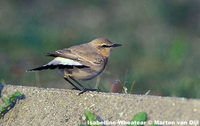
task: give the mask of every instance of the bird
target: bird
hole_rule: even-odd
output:
[[[112,43],[111,41],[105,38],[97,38],[88,43],[83,44],[74,46],[60,50],[58,50],[53,53],[48,53],[47,56],[54,57],[54,59],[48,63],[39,67],[34,68],[26,71],[29,71],[27,72],[35,71],[39,71],[49,69],[58,69],[61,74],[67,82],[71,84],[74,88],[73,89],[82,91],[78,95],[85,93],[83,92],[92,91],[97,91],[97,89],[92,89],[86,88],[80,83],[76,80],[90,80],[102,73],[105,68],[109,58],[112,48],[122,46],[121,44]]]

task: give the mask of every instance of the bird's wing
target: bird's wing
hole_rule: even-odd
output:
[[[95,65],[99,65],[103,62],[103,58],[93,50],[88,50],[86,46],[81,46],[83,47],[78,48],[74,46],[75,47],[67,48],[62,50],[58,50],[54,53],[52,54],[48,54],[48,56],[59,57],[63,57],[61,58],[68,59],[62,62],[68,61],[69,59],[72,64],[74,63],[79,65],[80,64],[84,65],[90,67],[88,66]],[[72,60],[73,62],[73,63],[71,62]]]

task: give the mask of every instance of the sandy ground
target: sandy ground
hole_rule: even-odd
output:
[[[162,125],[169,125],[166,123],[173,123],[174,121],[177,126],[178,121],[184,121],[186,126],[195,123],[199,125],[200,113],[200,100],[180,98],[143,95],[116,94],[112,93],[105,93],[89,92],[82,95],[78,96],[79,91],[75,91],[64,89],[47,89],[30,87],[16,86],[7,85],[3,87],[2,93],[2,97],[6,97],[10,94],[14,93],[15,91],[19,91],[24,94],[26,98],[18,101],[13,109],[6,113],[3,119],[0,119],[0,125],[5,126],[47,126],[76,125],[80,124],[84,122],[84,113],[87,109],[105,121],[110,121],[110,123],[119,121],[130,121],[136,113],[141,112],[146,112],[149,122],[159,121],[159,123],[165,123]],[[1,101],[0,105],[2,105]]]

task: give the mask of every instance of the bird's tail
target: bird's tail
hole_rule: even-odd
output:
[[[65,69],[65,68],[69,69],[73,69],[74,66],[70,65],[59,65],[61,64],[55,65],[48,64],[35,68],[28,70],[26,71],[28,72],[39,71],[49,69],[57,69],[55,68],[60,69]],[[74,67],[81,68],[89,68],[86,66],[76,66]]]
[[[60,58],[62,57],[58,57],[56,58],[47,64],[44,65],[39,67],[28,70],[26,71],[29,72],[34,71],[38,71],[48,69],[57,69],[55,68],[62,69],[66,69],[64,68],[69,69],[73,69],[74,67],[81,68],[87,68],[89,67],[81,64],[81,63],[74,61],[70,59]],[[50,57],[50,55],[53,56],[53,54],[49,54]]]
[[[52,66],[48,65],[44,65],[36,68],[30,69],[25,72],[28,72],[39,71],[47,69],[56,69]],[[56,66],[55,65],[55,67],[56,67]]]

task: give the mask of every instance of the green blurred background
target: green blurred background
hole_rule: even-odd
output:
[[[143,94],[149,90],[151,90],[150,94],[166,96],[173,96],[193,98],[200,98],[200,57],[200,1],[196,0],[170,0],[166,1],[156,0],[80,0],[22,0],[0,0],[0,79],[2,84],[6,84],[32,86],[59,88],[71,88],[56,71],[45,71],[33,73],[25,73],[26,70],[46,63],[52,59],[51,57],[45,57],[46,53],[53,52],[58,49],[66,48],[71,46],[88,42],[99,37],[104,37],[114,42],[123,44],[123,47],[113,49],[108,65],[103,74],[96,79],[89,81],[83,83],[92,87],[98,82],[103,91],[108,91],[112,80],[119,78],[124,86],[129,89],[134,79],[135,83],[132,93]]]

